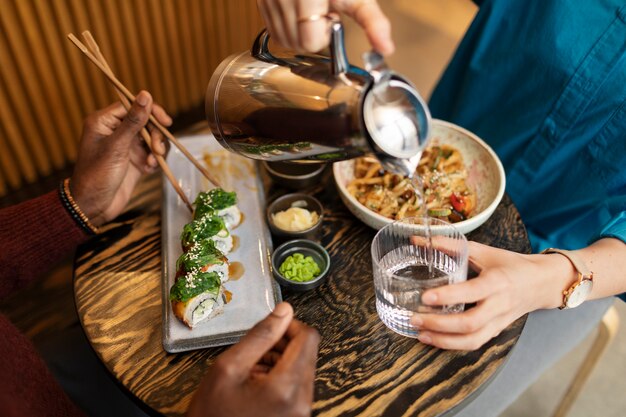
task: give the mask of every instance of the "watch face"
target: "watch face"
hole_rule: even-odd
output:
[[[571,292],[567,300],[566,304],[568,308],[573,308],[578,306],[584,302],[588,297],[591,291],[592,287],[592,281],[586,279],[578,283],[578,284]]]

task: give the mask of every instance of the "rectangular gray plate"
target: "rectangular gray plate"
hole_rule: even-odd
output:
[[[165,176],[163,178],[162,227],[162,287],[163,347],[168,352],[177,352],[236,343],[255,323],[267,316],[282,299],[279,287],[272,277],[270,262],[272,247],[270,234],[265,219],[265,197],[256,162],[234,154],[220,146],[211,134],[178,138],[194,157],[205,164],[205,155],[210,155],[209,171],[216,176],[224,190],[237,192],[238,206],[243,214],[243,222],[231,232],[239,244],[227,257],[230,262],[238,262],[243,265],[244,273],[238,280],[229,281],[224,284],[226,290],[232,292],[232,300],[224,306],[223,313],[190,329],[174,316],[169,299],[169,290],[173,284],[176,271],[176,261],[182,252],[180,237],[183,226],[192,220],[191,214]],[[176,147],[172,147],[167,158],[167,162],[180,185],[192,202],[198,193],[213,187]]]

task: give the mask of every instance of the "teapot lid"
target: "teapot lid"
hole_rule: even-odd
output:
[[[411,85],[395,75],[384,76],[376,82],[367,94],[364,100],[363,113],[365,126],[375,146],[375,151],[391,158],[410,159],[421,153],[428,139],[430,123],[430,113],[424,101]]]

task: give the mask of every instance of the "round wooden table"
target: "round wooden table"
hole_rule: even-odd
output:
[[[314,416],[401,415],[437,416],[460,408],[485,387],[503,364],[522,331],[526,317],[522,317],[479,350],[471,352],[446,351],[426,346],[413,339],[400,336],[387,329],[377,316],[372,279],[370,247],[375,231],[357,220],[340,202],[329,168],[325,181],[307,192],[316,196],[325,206],[322,242],[331,255],[332,270],[325,284],[307,293],[293,293],[283,289],[283,298],[292,304],[299,319],[317,328],[321,336],[315,388]],[[115,378],[135,396],[154,410],[168,416],[183,416],[194,391],[213,359],[226,348],[212,348],[170,355],[162,348],[161,267],[161,178],[152,175],[141,182],[127,210],[96,237],[78,249],[75,265],[75,295],[78,312],[86,334],[97,354]],[[481,227],[469,235],[469,239],[523,253],[530,253],[530,246],[524,226],[511,200],[506,194],[492,217]],[[268,201],[287,191],[269,188]]]

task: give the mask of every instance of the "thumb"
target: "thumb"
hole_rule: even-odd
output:
[[[259,322],[236,344],[222,354],[222,359],[227,363],[234,363],[238,364],[238,369],[247,374],[252,367],[283,337],[293,318],[293,310],[290,304],[284,302],[277,305],[273,312],[269,314],[266,318]]]
[[[117,146],[122,146],[126,148],[130,147],[134,138],[138,135],[140,131],[147,123],[152,110],[152,103],[153,101],[151,95],[145,91],[141,91],[135,98],[135,100],[132,105],[122,122],[111,136],[110,140],[116,142]]]
[[[391,35],[391,26],[389,21],[375,0],[337,1],[332,2],[333,9],[347,15],[356,21],[365,31],[370,43],[375,50],[385,56],[392,54],[395,48]]]

